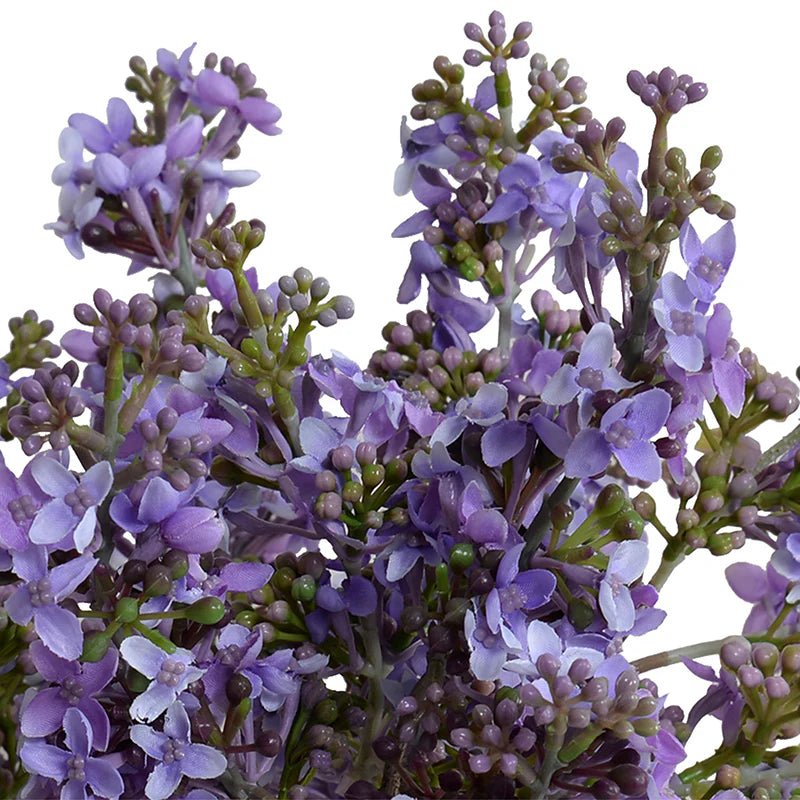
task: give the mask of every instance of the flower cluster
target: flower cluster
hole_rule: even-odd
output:
[[[628,85],[656,119],[644,173],[619,116],[602,123],[585,106],[587,81],[528,47],[533,25],[521,21],[509,36],[503,14],[494,11],[487,31],[467,23],[465,66],[489,70],[473,91],[465,88],[466,67],[439,55],[431,77],[413,87],[412,129],[404,119],[396,192],[412,192],[423,207],[394,231],[414,239],[398,299],[405,304],[427,289],[427,306],[383,327],[384,344],[363,369],[345,356],[314,354],[310,334],[353,316],[353,302],[304,267],[265,279],[246,262],[267,236],[264,221],[238,219],[229,192],[258,178],[253,171],[226,168],[246,127],[274,136],[279,115],[246,64],[209,54],[198,71],[191,46],[179,56],[162,49],[153,68],[134,56],[126,88],[148,107],[141,122],[122,98],[110,99],[106,121],[74,113],[60,138],[59,219],[49,226],[79,259],[84,246],[130,259],[130,271],[158,269],[152,293],[117,299],[103,288],[73,308],[78,327],[51,344],[52,325],[31,311],[11,321],[12,346],[0,362],[0,432],[27,457],[18,475],[0,459],[0,786],[11,796],[130,798],[343,798],[772,798],[798,794],[798,746],[777,744],[800,733],[800,435],[794,432],[763,453],[752,432],[766,420],[784,420],[798,409],[798,388],[733,339],[731,311],[716,299],[734,258],[733,206],[711,190],[722,157],[718,146],[706,149],[694,174],[667,135],[670,117],[706,96],[706,85],[670,69],[628,75]],[[697,549],[724,557],[751,539],[772,549],[768,565],[734,564],[726,571],[734,592],[754,606],[741,636],[629,661],[624,643],[660,626],[659,591],[678,565]],[[711,686],[686,716],[644,673],[680,661]],[[711,757],[681,770],[687,739],[707,714],[722,719],[722,745]],[[508,61],[529,58],[528,114],[517,128]],[[672,525],[646,488],[661,481],[679,505]],[[717,231],[702,241],[693,216],[702,211],[723,220]],[[472,337],[497,316],[497,346],[479,349]],[[559,299],[542,285],[517,301],[550,262]],[[664,540],[661,565],[646,577],[653,539]],[[720,671],[693,659],[719,653]]]

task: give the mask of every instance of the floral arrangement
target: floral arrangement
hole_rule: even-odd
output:
[[[259,176],[231,166],[247,127],[275,136],[281,114],[244,62],[159,50],[155,67],[134,56],[125,88],[147,109],[138,119],[125,99],[111,98],[106,121],[76,112],[59,138],[59,215],[49,226],[77,259],[85,247],[129,259],[131,273],[153,270],[152,292],[120,300],[101,288],[73,309],[78,326],[52,344],[53,325],[30,311],[11,320],[12,346],[0,362],[0,432],[29,458],[18,476],[0,459],[0,790],[5,797],[40,798],[364,798],[790,798],[800,792],[800,556],[800,433],[793,431],[764,452],[751,432],[798,410],[798,388],[733,339],[731,313],[716,297],[734,258],[733,205],[713,190],[723,153],[710,145],[695,168],[667,138],[670,119],[707,95],[706,85],[671,69],[628,73],[628,87],[654,115],[652,140],[643,171],[618,116],[603,123],[586,107],[586,81],[529,49],[530,22],[510,28],[496,10],[486,30],[468,22],[464,66],[439,55],[432,76],[415,86],[394,191],[413,194],[421,208],[393,232],[414,241],[397,300],[407,304],[427,290],[427,306],[382,329],[384,343],[364,369],[341,354],[315,355],[311,333],[353,316],[353,302],[303,266],[283,276],[258,274],[249,259],[268,235],[263,221],[238,219],[229,193]],[[625,641],[652,632],[665,618],[658,593],[682,561],[699,549],[724,557],[750,539],[766,545],[765,564],[735,563],[725,569],[731,589],[753,607],[742,634],[629,661]],[[645,673],[671,663],[709,682],[707,694],[685,713]],[[687,767],[684,747],[701,718],[721,719],[721,743],[707,758]],[[529,62],[526,111],[513,104],[509,61]],[[702,212],[719,218],[718,230],[703,241],[692,223]],[[646,578],[651,542],[663,540],[661,564]],[[676,511],[647,492],[657,482],[675,499]],[[497,320],[496,346],[477,347],[492,319]],[[549,267],[561,301],[540,284]],[[464,85],[471,68],[488,68],[486,78]],[[693,659],[719,654],[718,670]]]

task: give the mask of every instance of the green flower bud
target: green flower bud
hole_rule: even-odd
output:
[[[680,148],[674,147],[668,150],[665,157],[666,166],[671,170],[680,173],[685,170],[686,164],[686,157],[684,152]]]
[[[455,573],[462,573],[468,569],[474,562],[475,558],[475,554],[473,545],[468,543],[460,543],[454,545],[451,549],[449,559],[450,566]]]
[[[199,599],[184,611],[186,618],[192,621],[207,625],[213,625],[221,621],[225,614],[226,609],[223,601],[216,597],[210,596]]]
[[[367,464],[362,467],[362,480],[364,485],[368,488],[373,488],[379,485],[384,479],[386,470],[382,464]]]
[[[243,610],[236,614],[235,618],[235,622],[248,628],[252,628],[261,621],[260,620],[257,613],[251,610]]]
[[[162,563],[170,569],[171,569],[172,579],[177,580],[186,575],[189,570],[189,561],[186,553],[176,550],[169,550],[162,558]]]
[[[624,490],[619,486],[615,484],[609,484],[601,490],[597,498],[593,514],[598,517],[603,518],[618,514],[622,509],[623,505],[627,499]]]
[[[339,715],[337,703],[332,698],[327,698],[320,701],[314,706],[313,713],[314,718],[318,723],[329,725],[336,721]]]
[[[278,327],[274,327],[269,330],[267,337],[268,348],[274,353],[278,353],[283,346],[284,338],[283,330]]]
[[[261,349],[257,341],[251,338],[245,338],[242,342],[240,346],[242,353],[252,359],[257,360],[261,357]]]
[[[394,458],[386,466],[386,479],[392,483],[400,483],[405,480],[408,474],[408,464],[403,458]]]
[[[644,522],[636,511],[632,510],[619,515],[614,523],[613,530],[615,536],[622,540],[629,540],[640,539],[642,535],[644,527]]]
[[[656,238],[658,242],[663,243],[670,242],[678,238],[680,232],[677,226],[673,223],[669,222],[665,222],[659,226],[656,232]]]
[[[310,575],[301,575],[292,582],[291,591],[291,596],[296,600],[302,602],[310,602],[315,596],[317,588],[316,583]]]
[[[110,646],[110,638],[105,631],[95,631],[85,636],[83,649],[81,657],[82,661],[91,663],[98,662],[104,657]]]
[[[131,623],[137,619],[139,611],[138,602],[135,598],[129,597],[123,597],[116,603],[115,617],[116,621],[126,624]]]
[[[713,170],[717,169],[721,163],[723,155],[720,146],[713,145],[706,148],[702,155],[700,163],[702,168],[707,168]]]
[[[730,533],[713,534],[708,537],[708,548],[713,555],[718,556],[728,555],[733,549],[733,541]]]
[[[289,593],[294,581],[297,576],[295,571],[291,567],[285,566],[276,570],[272,577],[270,582],[277,590],[283,594]]]
[[[473,251],[469,244],[465,241],[461,240],[452,248],[452,254],[455,259],[460,262],[464,261],[469,257],[474,255]]]
[[[623,245],[619,239],[613,236],[608,236],[601,242],[601,250],[606,255],[612,257],[622,251]]]
[[[346,481],[342,488],[342,498],[345,502],[354,503],[360,501],[363,495],[363,487],[361,484],[354,481]]]
[[[659,732],[660,727],[657,721],[647,717],[633,720],[632,729],[638,734],[644,737],[649,737],[654,735]],[[613,730],[618,736],[617,729],[620,725],[630,725],[630,723],[618,723]]]

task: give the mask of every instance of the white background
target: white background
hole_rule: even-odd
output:
[[[491,4],[463,0],[459,4],[405,0],[401,3],[139,2],[133,4],[38,2],[4,23],[0,38],[4,55],[2,149],[2,283],[0,318],[32,308],[56,322],[59,335],[74,325],[70,309],[101,284],[123,299],[147,287],[145,275],[125,278],[125,261],[91,253],[78,263],[42,225],[56,218],[57,189],[48,181],[57,157],[57,138],[70,113],[81,111],[103,118],[108,97],[130,97],[123,88],[129,55],[141,54],[152,66],[158,46],[179,51],[196,40],[195,69],[209,50],[248,62],[272,101],[283,110],[283,136],[268,138],[249,131],[237,167],[258,169],[263,177],[254,187],[238,191],[239,216],[265,219],[268,237],[254,261],[265,284],[301,265],[328,277],[335,292],[349,293],[356,300],[356,318],[316,337],[318,350],[340,349],[363,363],[380,343],[380,329],[387,320],[403,318],[393,299],[407,263],[408,240],[390,240],[390,231],[417,208],[409,197],[398,199],[392,193],[393,173],[400,157],[399,122],[411,107],[410,86],[433,75],[431,61],[440,52],[457,61],[469,44],[460,30],[466,20],[485,25]],[[625,140],[645,155],[652,115],[627,89],[624,76],[633,66],[645,73],[669,65],[709,84],[708,99],[683,111],[672,125],[671,142],[683,146],[694,168],[705,146],[720,144],[726,157],[718,172],[717,190],[737,206],[737,256],[720,298],[732,308],[736,338],[753,348],[768,367],[792,375],[800,359],[793,326],[797,318],[796,191],[796,30],[784,16],[788,3],[673,2],[666,4],[573,2],[568,4],[507,2],[503,8],[510,31],[521,19],[533,20],[532,52],[541,50],[551,62],[562,55],[589,84],[589,105],[602,121],[619,114],[629,123]],[[742,553],[719,560],[698,553],[679,569],[661,597],[671,615],[660,631],[630,645],[630,658],[739,631],[747,608],[727,590],[721,571]],[[702,684],[676,667],[652,675],[678,701],[686,702],[704,690]],[[711,737],[692,756],[708,753],[717,742]],[[706,236],[718,223],[703,218],[701,232]],[[764,560],[767,551],[754,547],[745,553]],[[779,433],[771,427],[764,440],[769,444]],[[524,82],[515,95],[524,102]]]

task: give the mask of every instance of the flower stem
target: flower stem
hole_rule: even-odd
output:
[[[647,656],[631,662],[632,666],[640,673],[679,663],[684,657],[692,659],[718,653],[725,640],[721,639],[681,647]]]

